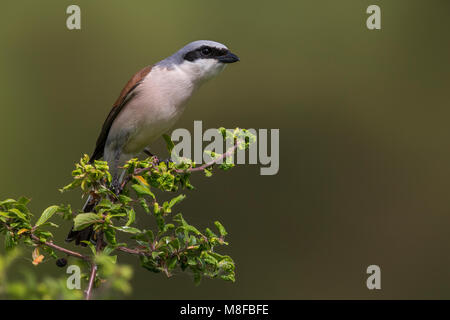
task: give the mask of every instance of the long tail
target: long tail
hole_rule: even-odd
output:
[[[78,231],[73,231],[73,225],[70,231],[65,240],[67,242],[71,242],[75,240],[75,245],[87,246],[87,244],[80,241],[90,241],[92,238],[94,234],[93,228],[94,227],[90,226],[85,229]],[[96,204],[93,200],[91,196],[89,196],[86,202],[83,207],[83,212],[92,212]]]

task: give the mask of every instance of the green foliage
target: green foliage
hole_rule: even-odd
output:
[[[0,202],[0,233],[4,236],[6,249],[10,250],[21,243],[33,247],[33,264],[37,265],[41,262],[45,254],[57,258],[56,250],[67,252],[53,244],[53,236],[48,227],[59,227],[51,221],[55,215],[67,220],[73,220],[75,231],[90,227],[94,229],[96,243],[84,242],[90,250],[90,254],[71,253],[74,257],[81,258],[86,268],[94,264],[99,266],[95,281],[97,286],[109,279],[113,278],[108,285],[126,293],[132,290],[127,283],[133,271],[116,263],[118,253],[134,254],[140,261],[141,266],[150,271],[171,276],[178,270],[190,272],[197,285],[203,277],[218,278],[228,281],[235,281],[235,266],[231,257],[216,252],[216,248],[229,244],[224,240],[227,233],[221,222],[214,222],[218,234],[207,228],[202,232],[184,219],[181,213],[172,214],[177,205],[187,197],[182,193],[163,200],[158,200],[156,195],[177,192],[183,189],[194,189],[189,178],[194,171],[203,171],[209,178],[213,173],[213,163],[197,168],[195,163],[188,159],[175,163],[159,162],[155,156],[143,160],[131,159],[123,166],[126,172],[121,191],[117,193],[111,186],[111,178],[107,162],[97,160],[90,164],[89,157],[85,154],[72,173],[73,181],[61,189],[62,192],[80,188],[83,195],[89,195],[94,207],[92,211],[73,214],[70,206],[53,205],[44,210],[36,222],[32,223],[33,216],[27,207],[29,200],[25,198],[4,200]],[[237,148],[246,148],[256,139],[244,129],[227,130],[220,128],[222,136],[234,145],[222,155],[210,153],[214,161],[226,160],[217,167],[225,171],[234,166],[230,160]],[[154,219],[154,226],[136,226],[136,216],[139,208]],[[169,154],[174,146],[169,137],[165,136]],[[118,236],[127,238],[126,243],[119,243]]]
[[[17,279],[14,280],[8,279],[7,274],[11,274],[12,269],[15,268],[14,263],[23,254],[16,248],[7,252],[5,255],[0,255],[0,299],[21,299],[46,300],[50,299],[69,300],[76,300],[84,298],[82,290],[71,290],[67,288],[67,275],[64,274],[57,278],[46,275],[40,279],[35,274],[31,269],[21,269],[15,273]],[[131,289],[129,282],[132,275],[132,267],[124,265],[110,264],[106,261],[100,261],[99,266],[102,278],[100,281],[106,282],[109,290],[103,290],[97,294],[97,297],[108,298],[116,298],[130,293]]]

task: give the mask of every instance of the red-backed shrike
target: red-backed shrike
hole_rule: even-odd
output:
[[[146,67],[136,73],[126,84],[112,108],[104,123],[96,144],[95,150],[91,158],[91,162],[102,157],[108,162],[113,179],[113,187],[117,189],[120,183],[119,168],[123,164],[143,151],[151,143],[172,127],[179,118],[184,110],[186,103],[193,93],[201,84],[219,74],[227,64],[236,62],[240,59],[224,45],[215,41],[199,40],[190,43],[169,57],[151,66]],[[70,241],[75,240],[77,245],[83,240],[89,240],[92,235],[92,227],[81,231],[71,231],[66,240]],[[86,212],[93,209],[89,199],[82,210]]]

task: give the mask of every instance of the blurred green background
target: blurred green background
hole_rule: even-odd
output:
[[[274,176],[260,176],[258,165],[241,166],[208,179],[199,175],[192,180],[197,190],[187,192],[189,197],[178,207],[191,224],[205,228],[218,219],[228,228],[230,246],[220,251],[234,257],[237,267],[237,282],[233,284],[217,280],[205,280],[196,288],[188,275],[180,274],[169,279],[143,270],[134,257],[120,256],[120,260],[136,267],[131,298],[144,299],[261,299],[450,298],[450,168],[449,127],[450,75],[448,29],[449,1],[302,0],[296,1],[210,1],[23,0],[3,2],[0,24],[0,199],[24,195],[32,198],[31,209],[37,214],[53,203],[72,203],[75,209],[83,205],[78,193],[59,194],[58,188],[69,182],[74,163],[85,153],[91,153],[102,123],[123,86],[134,72],[171,54],[188,42],[199,39],[210,39],[224,43],[241,58],[241,62],[228,67],[220,77],[206,84],[192,100],[177,127],[192,129],[194,120],[203,120],[204,127],[280,128],[280,172]],[[382,30],[370,32],[366,27],[366,9],[371,3],[380,5],[382,12]],[[66,7],[71,4],[80,5],[82,15],[82,30],[69,32],[66,27]],[[369,291],[366,287],[366,267],[372,264],[381,266],[382,290]],[[63,271],[50,262],[35,270],[60,277]],[[56,237],[64,237],[71,225],[65,224],[56,233]],[[21,264],[30,267],[30,262],[22,259]],[[155,150],[164,150],[160,141]],[[211,210],[199,209],[201,203]]]

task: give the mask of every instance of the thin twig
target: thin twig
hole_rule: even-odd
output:
[[[85,298],[86,300],[90,300],[92,295],[92,292],[94,284],[97,271],[97,265],[93,261],[91,265],[91,270],[88,287],[86,291],[86,295]]]
[[[175,172],[180,173],[190,172],[201,171],[217,163],[221,160],[233,155],[238,146],[238,143],[237,143],[232,147],[225,153],[219,156],[218,158],[211,161],[199,167],[186,169],[187,170],[179,169],[175,169]]]
[[[218,158],[211,161],[199,167],[186,169],[175,169],[174,171],[177,173],[187,173],[201,171],[218,163],[219,161],[224,159],[234,154],[239,144],[238,140],[228,151],[220,155]],[[122,183],[121,184],[121,188],[122,190],[129,181],[130,181],[133,176],[137,176],[141,175],[146,172],[156,168],[154,161],[151,166],[143,168],[135,169],[133,173],[125,177]]]
[[[41,242],[39,238],[40,237],[35,236],[37,235],[31,234],[31,239],[39,243],[43,243],[45,245],[61,252],[65,253],[69,255],[86,261],[90,261],[90,259],[89,257],[74,251],[69,250],[65,248],[59,246],[50,241]]]
[[[92,296],[92,293],[98,268],[97,264],[93,260],[91,263],[91,270],[89,280],[88,287],[85,293],[85,298],[86,300],[90,300]],[[97,239],[96,248],[96,252],[98,253],[102,250],[103,246],[103,232],[99,232]]]
[[[116,247],[116,250],[118,250],[126,253],[139,255],[143,255],[143,256],[147,255],[146,253],[137,249],[132,249],[120,246],[121,247]]]

